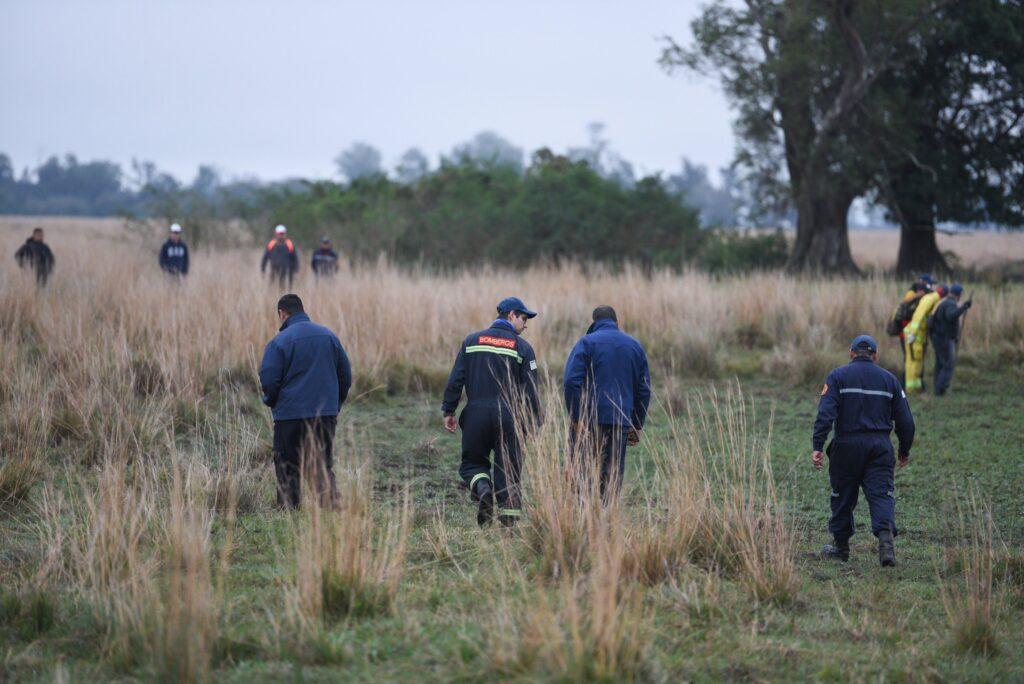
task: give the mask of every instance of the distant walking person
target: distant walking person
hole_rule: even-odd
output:
[[[961,316],[972,307],[971,299],[959,305],[963,292],[961,284],[954,284],[950,287],[948,295],[937,306],[928,327],[930,338],[935,351],[935,382],[934,393],[938,396],[944,395],[950,386],[954,373],[961,330]]]
[[[890,435],[894,424],[899,443],[899,466],[908,465],[916,426],[904,391],[893,374],[877,365],[877,342],[867,334],[853,339],[850,349],[850,363],[835,369],[828,375],[821,393],[813,434],[812,466],[821,470],[826,453],[829,458],[829,476],[831,487],[831,516],[828,526],[835,542],[823,549],[823,557],[846,561],[849,557],[849,539],[854,533],[854,511],[858,498],[858,490],[862,488],[868,502],[872,532],[878,539],[879,560],[882,566],[895,566],[894,538],[897,534],[895,519],[894,455]],[[826,450],[825,441],[834,429],[834,437]]]
[[[189,268],[189,254],[188,247],[182,239],[182,229],[180,225],[175,223],[170,226],[168,238],[163,245],[159,254],[159,264],[162,270],[171,275],[181,277],[187,275]]]
[[[299,268],[299,261],[295,246],[287,236],[287,230],[285,226],[279,224],[275,229],[275,236],[267,245],[261,264],[261,273],[265,273],[269,263],[270,267],[272,280],[276,279],[279,286],[283,288],[286,280],[290,289],[295,275]]]
[[[295,509],[300,503],[302,473],[312,475],[322,503],[333,503],[337,497],[332,448],[337,416],[348,395],[352,382],[351,365],[344,349],[335,334],[327,328],[313,323],[305,312],[300,298],[294,294],[286,294],[278,301],[277,314],[281,322],[280,331],[266,346],[259,372],[263,403],[271,408],[274,421],[273,446],[278,506]]]
[[[312,256],[311,265],[312,270],[317,277],[329,277],[334,275],[338,269],[338,256],[336,252],[332,247],[330,239],[324,235],[320,240],[320,244],[317,250],[315,250]]]
[[[506,527],[512,527],[521,514],[519,487],[521,456],[520,434],[540,421],[540,405],[537,389],[537,362],[533,348],[521,335],[526,329],[528,320],[536,316],[518,297],[503,299],[497,306],[498,318],[486,329],[470,334],[462,342],[449,377],[442,404],[444,429],[452,433],[462,428],[462,451],[459,473],[470,490],[472,499],[478,503],[477,524],[483,527],[491,522],[496,504],[499,522]],[[455,414],[465,388],[467,403],[457,420]]]
[[[20,268],[34,268],[38,286],[45,286],[54,267],[55,259],[51,249],[44,243],[44,232],[42,228],[38,227],[33,229],[31,237],[16,251],[15,258]]]
[[[585,335],[577,342],[566,361],[563,385],[565,402],[572,426],[571,438],[577,457],[600,457],[600,490],[602,501],[607,504],[620,491],[624,474],[627,444],[637,444],[647,416],[651,394],[651,380],[648,361],[644,348],[638,341],[619,329],[616,312],[609,306],[599,306],[592,313],[592,324]]]

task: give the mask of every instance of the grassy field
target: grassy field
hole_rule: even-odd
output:
[[[885,279],[811,282],[773,274],[716,280],[697,274],[613,274],[594,269],[438,274],[402,271],[385,263],[345,270],[334,284],[296,283],[314,318],[337,329],[357,368],[355,399],[342,410],[337,445],[341,511],[275,512],[268,452],[270,423],[253,383],[258,354],[274,331],[273,303],[279,293],[260,281],[251,252],[202,253],[190,281],[179,287],[160,278],[150,252],[69,226],[53,231],[62,242],[55,279],[42,293],[8,263],[0,263],[0,503],[0,594],[0,680],[341,681],[573,681],[786,680],[1015,681],[1024,678],[1020,636],[1024,631],[1024,452],[1024,288],[977,286],[962,359],[951,395],[912,400],[919,431],[912,464],[897,473],[898,567],[879,568],[862,503],[849,564],[826,563],[812,556],[827,539],[828,480],[809,465],[810,431],[822,376],[845,358],[844,341],[864,329],[877,334],[902,285]],[[458,439],[440,430],[439,390],[461,334],[488,323],[494,301],[514,291],[543,312],[527,332],[544,368],[548,419],[526,453],[525,520],[514,532],[477,528],[467,495],[457,482]],[[631,450],[623,506],[606,509],[579,503],[565,478],[565,421],[558,405],[557,382],[565,354],[596,303],[612,303],[651,354],[657,403],[642,445]],[[887,343],[882,362],[893,367],[899,353]]]

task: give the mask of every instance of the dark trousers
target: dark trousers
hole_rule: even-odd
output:
[[[887,433],[863,433],[836,437],[828,447],[832,515],[829,521],[829,530],[837,541],[844,542],[854,534],[854,512],[858,499],[858,490],[862,488],[869,505],[872,532],[877,536],[881,530],[889,530],[896,536],[894,476],[895,460],[893,448]]]
[[[279,287],[283,289],[287,280],[288,289],[291,289],[294,277],[294,270],[287,268],[282,268],[280,269],[271,267],[271,280],[276,281]]]
[[[942,395],[948,390],[954,374],[957,351],[957,342],[949,336],[933,335],[931,339],[935,352],[934,391],[936,395]]]
[[[333,467],[333,443],[336,427],[336,416],[275,421],[273,439],[274,464],[277,483],[277,501],[279,506],[286,508],[298,508],[301,498],[301,478],[305,474],[324,504],[333,504],[337,496],[336,483]]]
[[[459,474],[475,495],[479,480],[490,479],[499,509],[520,510],[519,486],[521,469],[521,450],[514,422],[508,412],[495,407],[468,404],[460,414],[459,423],[462,430],[462,452]],[[491,458],[492,451],[494,455],[493,464]]]
[[[596,460],[600,458],[599,485],[602,502],[607,504],[612,496],[617,496],[621,489],[624,476],[626,451],[629,426],[602,424],[597,424],[570,434],[570,450],[578,462],[580,476],[584,485],[588,484],[588,478]]]

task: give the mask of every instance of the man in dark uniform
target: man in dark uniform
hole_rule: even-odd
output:
[[[962,304],[959,303],[964,290],[960,284],[954,284],[950,288],[948,294],[937,306],[928,325],[929,335],[935,352],[934,391],[936,396],[944,395],[951,383],[955,367],[961,328],[961,316],[972,307],[972,301],[968,300]]]
[[[182,277],[187,275],[189,267],[189,254],[187,244],[181,239],[182,227],[177,223],[171,225],[168,238],[163,245],[159,254],[159,264],[162,270],[171,275]]]
[[[504,526],[512,526],[521,513],[518,487],[521,467],[521,447],[518,434],[536,426],[540,420],[540,403],[537,391],[537,362],[532,346],[519,336],[526,329],[527,321],[537,315],[518,298],[510,297],[501,301],[497,307],[498,317],[487,329],[470,334],[462,343],[449,377],[443,400],[444,428],[452,433],[462,427],[462,455],[459,473],[469,488],[474,501],[478,502],[477,522],[481,527],[489,523],[497,506],[498,519]],[[456,422],[455,414],[464,387],[468,401]],[[490,454],[494,451],[493,480]]]
[[[620,491],[624,474],[627,443],[638,444],[647,414],[651,395],[649,365],[645,351],[638,341],[619,329],[616,312],[609,306],[599,306],[592,313],[592,323],[587,332],[574,346],[566,363],[563,381],[564,397],[572,426],[573,451],[579,452],[578,456],[600,456],[600,495],[606,505]],[[589,472],[588,463],[583,463],[584,473]]]
[[[859,488],[863,488],[869,507],[873,534],[878,538],[879,558],[882,566],[895,566],[893,537],[897,534],[895,522],[894,457],[890,435],[894,422],[899,444],[899,467],[909,464],[915,426],[906,396],[898,380],[893,374],[877,365],[877,343],[869,335],[861,335],[853,340],[850,351],[851,362],[834,370],[828,375],[820,397],[817,417],[814,426],[812,463],[815,469],[821,469],[826,454],[825,441],[834,428],[834,437],[828,448],[832,515],[828,523],[835,542],[823,548],[823,556],[846,561],[849,557],[849,539],[854,533],[854,514]]]
[[[278,282],[279,287],[284,287],[286,278],[290,289],[295,274],[299,268],[299,261],[294,243],[287,236],[287,230],[285,226],[279,224],[275,229],[275,237],[267,245],[261,264],[261,273],[265,272],[269,263],[271,270],[271,278]]]
[[[333,465],[332,445],[336,426],[336,418],[352,384],[352,372],[349,360],[338,338],[327,328],[313,323],[305,312],[300,298],[294,294],[286,294],[278,301],[277,312],[281,322],[280,331],[266,346],[259,372],[263,403],[272,409],[274,424],[273,445],[278,505],[284,508],[299,507],[302,474],[312,475],[322,503],[333,504],[337,495]]]
[[[311,268],[314,274],[318,277],[329,277],[334,275],[337,271],[338,254],[332,247],[330,239],[324,235],[320,240],[320,247],[312,253]]]
[[[33,229],[32,236],[15,252],[15,258],[20,268],[32,267],[35,271],[38,286],[45,286],[54,267],[55,259],[50,247],[44,243],[44,230],[38,227]]]

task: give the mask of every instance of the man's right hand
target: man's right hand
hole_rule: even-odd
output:
[[[444,429],[451,433],[455,433],[458,427],[458,421],[454,415],[445,415],[444,418]]]
[[[821,470],[823,466],[825,454],[823,451],[815,450],[812,454],[812,465],[815,470]]]
[[[906,454],[903,454],[898,457],[897,463],[898,467],[902,468],[908,465],[910,461],[910,453]]]

